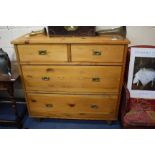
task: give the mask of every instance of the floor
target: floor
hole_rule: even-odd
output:
[[[46,119],[38,120],[40,119],[31,118],[26,114],[24,118],[23,119],[23,128],[26,129],[120,129],[121,127],[120,122],[118,121],[113,122],[112,125],[108,125],[106,121],[97,121],[79,120],[73,120],[55,119]],[[2,104],[4,105],[0,105],[0,119],[2,119],[6,118],[10,120],[11,118],[11,120],[15,118],[11,109],[8,104]],[[17,127],[10,126],[6,126],[0,125],[0,129],[14,129]],[[18,104],[18,110],[21,112],[23,112],[25,105],[21,104]]]

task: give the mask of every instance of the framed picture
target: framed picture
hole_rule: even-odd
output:
[[[128,77],[128,81],[127,86],[129,90],[131,98],[139,98],[154,99],[155,97],[155,49],[153,48],[131,48],[131,52],[130,59]]]

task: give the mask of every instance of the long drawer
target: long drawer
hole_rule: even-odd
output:
[[[38,94],[28,93],[27,96],[28,96],[29,110],[32,116],[44,116],[59,115],[64,116],[68,114],[69,115],[84,116],[88,115],[92,116],[96,114],[97,115],[113,115],[115,114],[115,110],[117,105],[118,97],[117,95],[70,95],[50,94]]]
[[[90,92],[94,93],[95,91],[96,93],[103,92],[119,92],[119,88],[121,75],[122,67],[120,66],[39,66],[23,65],[22,68],[23,75],[26,88],[27,91],[41,91],[45,92],[49,91],[60,92],[86,92],[86,93]]]
[[[72,61],[75,62],[108,62],[112,63],[115,62],[119,62],[119,63],[123,62],[124,45],[87,45],[83,44],[85,45],[71,45],[71,49]]]
[[[63,44],[59,45],[54,44],[52,45],[18,45],[19,54],[19,58],[21,62],[34,63],[42,63],[61,62],[67,62],[67,45]]]

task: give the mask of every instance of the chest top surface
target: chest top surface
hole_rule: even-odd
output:
[[[95,44],[128,44],[130,43],[128,39],[117,39],[117,37],[107,36],[103,36],[87,37],[50,37],[43,35],[30,36],[27,34],[12,41],[11,43],[16,45],[21,44],[55,44],[53,43],[62,44],[70,44],[70,43],[74,44],[78,43]]]

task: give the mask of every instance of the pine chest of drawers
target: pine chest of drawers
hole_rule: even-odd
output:
[[[117,120],[123,79],[127,48],[129,41],[127,40],[114,40],[109,37],[51,37],[51,38],[41,35],[30,37],[24,36],[17,39],[12,42],[15,48],[20,71],[23,82],[29,115],[33,117],[77,119],[112,120]]]

